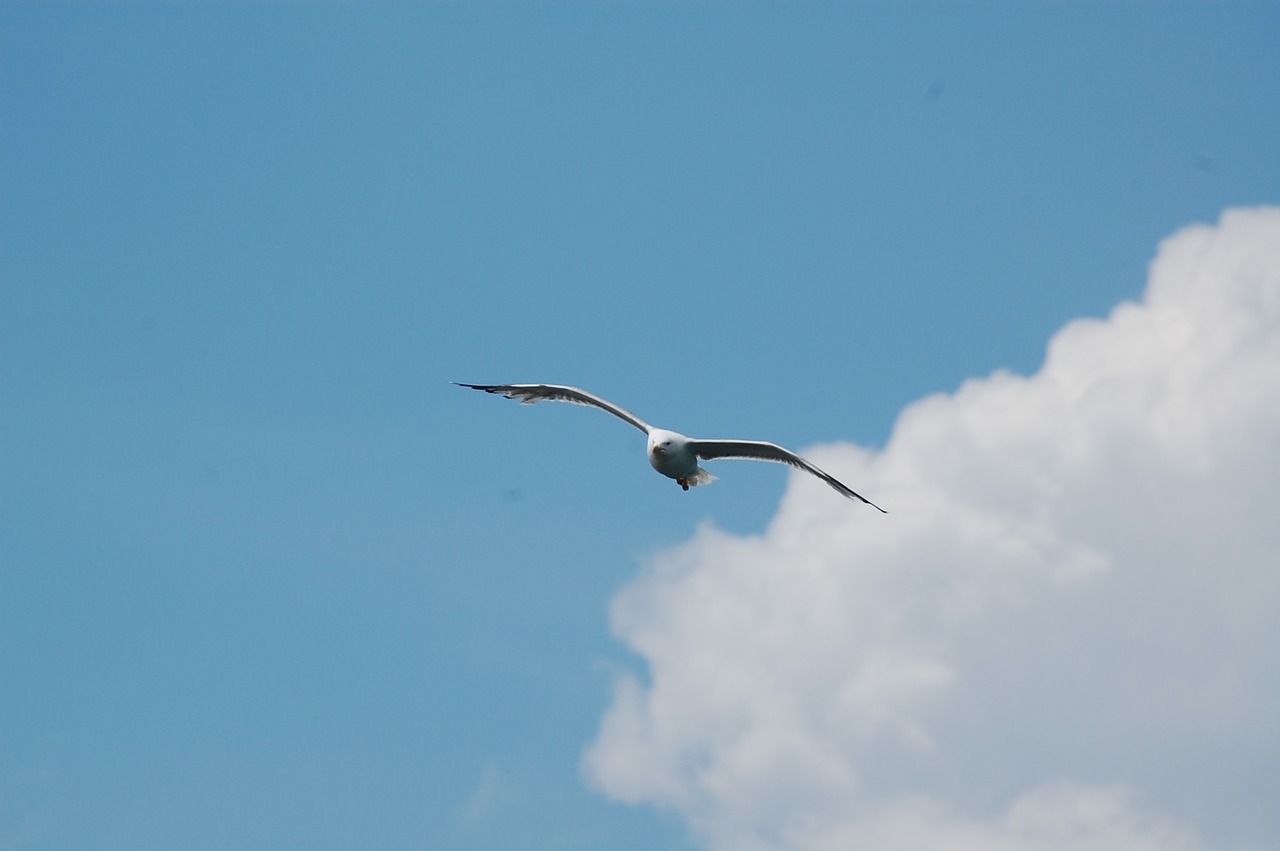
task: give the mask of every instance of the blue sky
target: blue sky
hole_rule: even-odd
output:
[[[609,630],[609,603],[656,556],[710,524],[737,535],[758,535],[775,516],[788,476],[777,466],[722,462],[719,484],[685,493],[646,467],[637,433],[603,415],[565,406],[526,407],[452,387],[447,382],[562,382],[590,388],[655,423],[699,435],[772,439],[797,449],[833,442],[883,447],[906,405],[999,369],[1033,373],[1059,327],[1141,295],[1160,239],[1231,207],[1280,202],[1280,5],[1273,3],[602,4],[90,4],[9,2],[0,7],[0,559],[0,848],[690,848],[709,842],[677,808],[629,806],[596,788],[580,767],[623,671],[645,676],[644,662]],[[1280,843],[1280,827],[1256,815],[1254,841]]]

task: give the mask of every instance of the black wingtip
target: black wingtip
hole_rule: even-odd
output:
[[[846,495],[856,498],[871,507],[882,513],[886,514],[890,513],[887,510],[882,508],[878,505],[859,494],[850,490]]]

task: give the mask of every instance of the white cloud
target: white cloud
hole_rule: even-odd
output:
[[[496,810],[510,803],[517,796],[514,788],[491,762],[484,762],[479,781],[471,792],[461,813],[461,825],[464,830],[471,830],[490,819]]]
[[[1229,210],[1218,225],[1186,228],[1161,244],[1142,303],[1119,305],[1107,319],[1072,321],[1052,339],[1043,368],[1029,378],[1001,372],[907,407],[882,453],[839,444],[810,451],[814,460],[890,509],[888,516],[851,507],[810,476],[793,476],[778,513],[761,537],[738,537],[706,525],[691,541],[657,558],[613,603],[612,628],[648,664],[648,678],[623,677],[584,765],[596,785],[614,799],[663,807],[681,815],[715,849],[1127,851],[1238,847],[1247,841],[1280,848],[1280,825],[1256,787],[1280,781],[1280,471],[1280,209]]]

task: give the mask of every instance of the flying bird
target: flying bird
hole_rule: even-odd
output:
[[[686,491],[691,487],[710,483],[718,478],[698,466],[698,461],[722,458],[736,458],[783,463],[805,471],[821,479],[845,497],[862,501],[883,513],[887,512],[800,456],[774,443],[761,441],[695,439],[673,431],[653,427],[629,411],[582,389],[568,386],[539,384],[485,385],[454,383],[459,386],[520,400],[523,405],[545,400],[559,401],[599,408],[627,422],[647,435],[647,451],[649,463],[658,472],[674,480]]]

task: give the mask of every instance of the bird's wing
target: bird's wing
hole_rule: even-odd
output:
[[[478,385],[453,382],[459,386],[480,390],[520,400],[522,404],[531,404],[543,400],[561,401],[598,408],[612,414],[648,434],[652,430],[651,426],[627,410],[579,388],[567,386],[536,384],[498,385]]]
[[[844,496],[857,499],[875,508],[883,513],[887,512],[851,489],[835,478],[798,455],[778,445],[769,442],[737,440],[706,440],[696,439],[689,442],[690,447],[700,459],[735,458],[758,460],[782,463],[804,470],[820,478]]]

